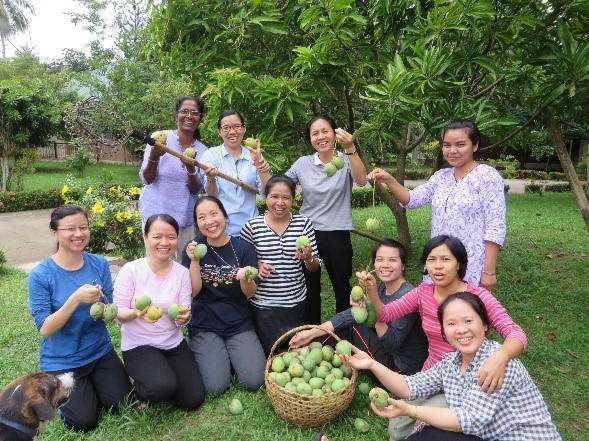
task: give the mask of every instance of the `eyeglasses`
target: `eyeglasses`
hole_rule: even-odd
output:
[[[182,109],[178,111],[178,113],[184,116],[190,115],[194,117],[197,117],[201,115],[201,112],[197,110]]]
[[[233,125],[225,125],[220,127],[220,130],[225,133],[229,132],[232,129],[236,131],[240,130],[245,126],[242,124],[235,124]]]
[[[55,229],[61,231],[66,231],[69,233],[74,233],[77,231],[83,233],[89,230],[89,227],[87,226],[74,227],[72,226],[73,227],[59,228]]]

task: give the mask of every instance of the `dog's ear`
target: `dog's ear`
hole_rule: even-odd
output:
[[[56,412],[55,411],[47,399],[42,398],[38,398],[30,402],[30,406],[36,414],[38,419],[41,421],[46,420],[52,420],[54,417]]]

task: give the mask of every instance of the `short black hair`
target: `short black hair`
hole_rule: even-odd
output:
[[[443,318],[444,313],[447,306],[454,301],[461,300],[469,304],[475,312],[481,319],[483,325],[487,326],[487,330],[486,335],[488,335],[491,322],[486,308],[482,300],[476,295],[470,292],[462,291],[450,295],[439,305],[437,314],[439,323],[440,323],[443,339],[448,342],[444,333]]]
[[[152,215],[146,220],[144,228],[144,236],[147,236],[153,223],[157,220],[160,220],[172,226],[178,236],[180,230],[179,225],[175,218],[167,214],[156,214]]]
[[[274,185],[281,183],[285,184],[290,189],[293,200],[296,193],[296,185],[293,179],[283,174],[279,174],[271,177],[267,182],[264,189],[264,194],[268,195]]]
[[[319,114],[315,116],[306,124],[305,131],[305,136],[306,140],[310,143],[310,130],[313,123],[319,120],[325,120],[331,126],[334,131],[338,128],[337,124],[334,118],[329,115],[325,114]]]

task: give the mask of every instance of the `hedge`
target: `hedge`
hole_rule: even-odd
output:
[[[533,193],[554,192],[567,192],[571,191],[569,182],[560,182],[558,183],[534,183],[526,184],[524,188],[525,192]],[[582,186],[586,194],[589,190],[589,183],[583,183]]]

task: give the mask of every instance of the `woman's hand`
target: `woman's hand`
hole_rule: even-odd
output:
[[[289,342],[289,346],[293,348],[300,348],[308,345],[314,338],[318,336],[312,329],[308,329],[310,330],[305,330],[297,332],[291,339]]]
[[[148,317],[147,315],[147,311],[151,305],[148,306],[142,310],[140,310],[136,308],[134,308],[134,312],[137,318],[145,321],[149,323],[154,323],[158,320],[153,320]]]
[[[258,277],[263,280],[268,278],[271,274],[271,273],[275,272],[275,268],[270,264],[260,261],[258,261]]]
[[[415,414],[415,405],[410,404],[405,401],[401,400],[396,400],[392,398],[389,398],[388,401],[389,406],[382,408],[383,407],[378,407],[371,402],[371,407],[375,414],[381,417],[386,418],[395,418],[401,416],[411,416]]]
[[[75,300],[79,303],[84,303],[91,304],[99,301],[101,297],[102,293],[101,286],[97,285],[84,284],[77,289],[72,295]]]
[[[261,143],[260,139],[256,139],[256,147],[250,147],[246,145],[246,149],[250,151],[250,156],[254,165],[257,165],[262,159],[261,147]]]
[[[487,272],[483,271],[481,274],[481,280],[480,285],[489,291],[491,291],[495,289],[497,283],[497,279],[495,274],[488,274]]]
[[[394,177],[391,174],[384,170],[380,168],[374,168],[367,176],[368,181],[369,180],[373,180],[379,183],[383,183],[386,184],[390,182],[396,181]]]
[[[308,245],[295,250],[295,257],[300,260],[304,261],[309,259],[313,257],[312,252],[312,246]]]
[[[374,361],[366,352],[360,350],[352,345],[352,349],[353,355],[349,356],[341,355],[342,361],[349,366],[359,370],[362,369],[370,369]]]
[[[355,148],[355,146],[353,140],[353,135],[349,133],[345,130],[341,128],[336,128],[335,131],[336,139],[345,150],[349,150],[350,149]]]
[[[218,174],[219,172],[217,168],[211,165],[206,165],[204,172],[207,178],[207,180],[212,181],[213,181]]]
[[[159,148],[155,146],[152,146],[152,147],[149,154],[149,158],[156,161],[160,159],[165,153],[166,155],[166,151]]]
[[[190,311],[191,313],[190,307],[185,306],[181,305],[180,311],[175,321],[177,325],[182,326],[189,322],[191,316]]]
[[[502,387],[505,375],[506,366],[510,358],[499,348],[495,353],[488,357],[481,367],[478,373],[478,384],[485,393],[491,393],[498,390]]]
[[[360,272],[356,272],[356,275],[361,286],[370,287],[376,286],[376,280],[374,276],[368,271],[362,271]]]
[[[186,252],[190,260],[197,262],[201,259],[197,259],[194,254],[195,247],[199,244],[194,240],[189,243],[188,244],[186,248]]]

